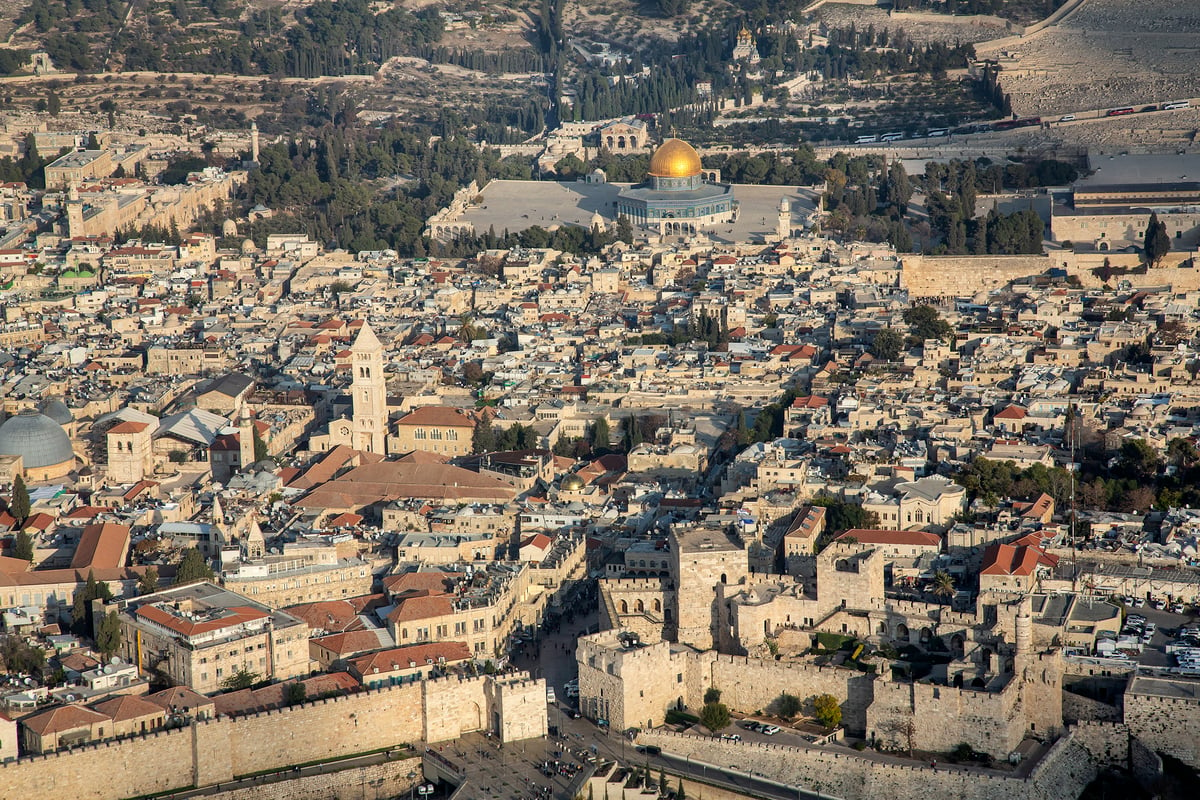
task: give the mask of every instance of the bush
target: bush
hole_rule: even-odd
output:
[[[842,649],[849,649],[848,646],[855,641],[854,637],[834,633],[820,632],[816,634],[818,645],[825,650],[834,651]]]
[[[668,711],[665,716],[665,722],[668,724],[695,724],[699,722],[699,718],[697,716],[673,709]]]
[[[842,712],[837,698],[829,694],[821,694],[814,699],[814,711],[816,720],[823,726],[828,729],[834,728],[841,724]]]
[[[867,745],[865,741],[860,740],[855,742],[852,746],[855,750],[860,752],[866,749]]]

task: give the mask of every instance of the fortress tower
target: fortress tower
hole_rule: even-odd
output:
[[[382,455],[386,454],[386,441],[388,417],[386,402],[386,383],[384,374],[383,347],[368,323],[364,321],[361,331],[351,347],[353,376],[352,381],[354,448]]]
[[[743,544],[720,528],[699,527],[672,532],[670,538],[671,574],[676,586],[675,601],[675,617],[677,621],[677,641],[702,650],[712,649],[718,640],[717,624],[721,616],[718,606],[724,594],[723,586],[743,583],[749,574],[747,554]]]

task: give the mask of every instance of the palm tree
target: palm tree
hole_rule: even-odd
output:
[[[474,320],[468,315],[463,314],[459,320],[459,327],[457,331],[457,338],[468,344],[472,343],[476,339],[481,339],[487,332],[474,324]]]
[[[947,572],[943,570],[938,570],[934,575],[931,592],[936,596],[943,600],[953,597],[956,592],[956,589],[953,577]]]

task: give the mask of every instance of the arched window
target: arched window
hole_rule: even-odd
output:
[[[637,613],[644,613],[645,609],[644,606],[644,602],[640,599],[636,601],[635,609]]]
[[[628,606],[627,601],[623,600],[620,603],[620,614],[628,614]]]
[[[657,598],[653,600],[653,610],[656,612],[661,612],[661,601]]]

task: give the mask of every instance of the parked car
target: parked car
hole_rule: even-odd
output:
[[[778,726],[767,724],[760,727],[762,733],[769,736],[774,735],[780,732],[781,730]]]

